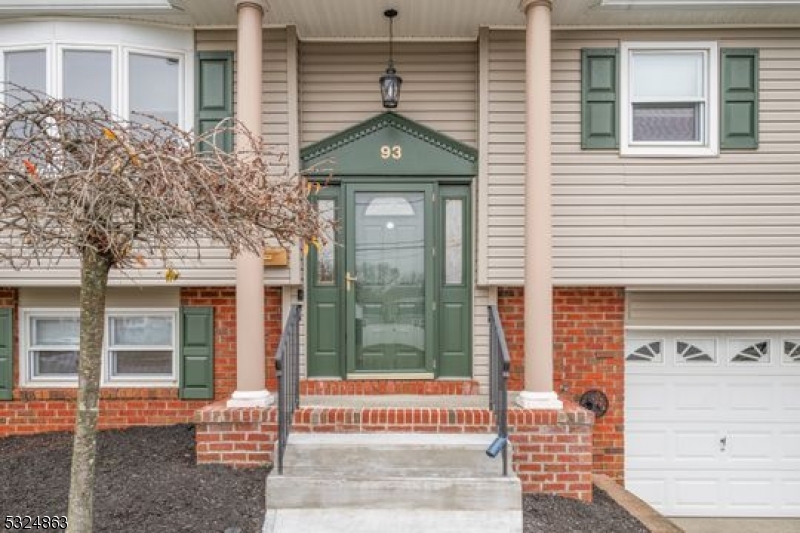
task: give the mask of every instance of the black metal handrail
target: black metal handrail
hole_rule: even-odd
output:
[[[277,459],[278,473],[283,474],[283,458],[290,431],[295,410],[299,407],[300,341],[299,335],[300,331],[301,305],[296,304],[292,306],[284,327],[275,357],[275,366],[278,383],[278,440]]]
[[[497,437],[485,453],[491,457],[495,457],[502,452],[503,470],[503,476],[508,475],[508,459],[507,455],[508,433],[507,410],[508,412],[507,385],[510,369],[510,357],[502,325],[496,305],[488,305],[488,319],[490,326],[490,383],[489,408],[493,411],[497,428]]]

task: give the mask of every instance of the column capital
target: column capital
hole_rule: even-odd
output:
[[[541,6],[546,7],[552,11],[553,5],[553,0],[520,0],[519,8],[523,13],[527,13],[528,9],[532,7]]]
[[[244,7],[254,7],[261,10],[262,14],[267,12],[269,9],[269,5],[267,0],[235,0],[235,5],[237,12]]]

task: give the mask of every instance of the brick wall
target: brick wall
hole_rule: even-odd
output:
[[[389,380],[385,379],[377,380],[352,380],[346,381],[305,379],[300,382],[301,395],[383,395],[402,394],[425,395],[476,395],[480,393],[480,384],[474,380]]]
[[[276,373],[274,363],[274,359],[279,343],[283,328],[282,297],[282,289],[279,287],[267,287],[265,290],[265,328],[266,342],[265,346],[266,356],[266,362],[267,390],[272,391],[277,391],[278,387]]]
[[[599,389],[609,397],[609,411],[602,417],[597,419],[594,426],[594,464],[595,472],[608,475],[621,484],[624,474],[624,288],[557,288],[554,293],[554,368],[555,388],[576,401],[585,390]]]
[[[521,391],[524,387],[524,312],[523,289],[516,287],[498,289],[498,310],[503,328],[510,357],[510,373],[507,388],[511,391]]]
[[[278,432],[277,421],[277,410],[274,406],[266,409],[227,408],[224,403],[217,403],[200,409],[195,415],[194,419],[196,430],[196,457],[198,464],[223,464],[240,467],[250,467],[271,464]]]
[[[609,396],[609,411],[595,422],[593,443],[594,467],[595,472],[606,474],[618,481],[622,481],[624,469],[624,288],[564,288],[554,288],[554,388],[561,396],[577,401],[582,393],[590,389],[600,389]],[[501,288],[498,292],[498,305],[512,361],[510,385],[521,391],[524,372],[523,288]]]
[[[510,409],[508,418],[513,451],[510,460],[521,481],[524,493],[547,492],[591,502],[592,450],[592,415],[568,401],[562,411]],[[496,429],[491,411],[479,408],[433,408],[343,407],[301,406],[295,413],[292,429],[294,433],[323,433],[342,432],[359,433],[392,432],[449,433],[487,433],[487,445]],[[257,466],[271,462],[277,433],[277,410],[274,406],[266,409],[230,409],[219,403],[201,409],[195,419],[197,430],[197,460],[201,463],[219,463],[237,466]]]
[[[191,422],[197,410],[215,401],[229,398],[236,386],[236,319],[235,290],[231,288],[182,288],[181,293],[181,306],[214,306],[215,334],[215,353],[214,370],[215,400],[180,401],[178,388],[105,388],[101,390],[101,413],[99,422],[100,428],[117,428],[135,425],[165,425]],[[14,307],[14,388],[12,401],[0,401],[0,436],[71,430],[74,422],[76,389],[19,388],[19,353],[17,291],[12,288],[0,288],[0,307]],[[265,289],[265,323],[268,335],[266,364],[270,361],[279,340],[282,316],[281,288],[269,287]],[[268,381],[272,379],[274,391],[274,378],[268,373]],[[273,366],[268,364],[268,371],[273,373]]]

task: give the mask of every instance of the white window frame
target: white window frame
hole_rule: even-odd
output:
[[[123,106],[120,113],[127,119],[130,119],[131,110],[129,92],[130,72],[129,67],[131,54],[136,54],[167,59],[176,59],[179,63],[179,73],[178,88],[179,115],[178,124],[185,129],[190,129],[192,125],[187,123],[187,117],[188,113],[185,104],[187,92],[186,78],[187,62],[185,55],[179,51],[161,48],[131,47],[124,47],[122,50],[122,73],[120,85],[121,89]]]
[[[718,43],[709,41],[698,41],[694,42],[621,42],[620,80],[620,100],[621,104],[620,129],[620,154],[624,156],[706,157],[718,156],[719,152],[719,78]],[[704,54],[704,75],[705,97],[701,122],[701,142],[666,141],[654,142],[655,141],[637,142],[632,141],[632,96],[631,59],[634,53],[648,50],[666,52],[698,51]]]
[[[52,346],[40,347],[33,343],[31,323],[34,318],[79,318],[79,310],[72,308],[37,308],[22,310],[20,324],[20,385],[26,387],[30,386],[51,388],[64,387],[77,387],[78,381],[77,373],[74,378],[63,375],[59,376],[34,376],[34,370],[33,351],[40,348],[52,348]]]
[[[104,318],[104,337],[101,367],[101,388],[175,388],[179,386],[180,353],[179,334],[179,310],[175,308],[108,308]],[[124,316],[144,316],[166,316],[171,318],[173,326],[172,339],[174,345],[155,348],[155,345],[144,349],[173,350],[171,376],[154,375],[150,376],[121,377],[111,375],[111,354],[109,329],[111,317]],[[32,343],[31,319],[41,317],[79,317],[80,311],[76,308],[20,308],[19,341],[20,386],[24,388],[76,388],[78,384],[78,377],[70,378],[62,376],[33,376],[33,351],[37,345]],[[136,350],[143,349],[137,345]]]
[[[106,311],[105,321],[103,359],[103,374],[102,385],[124,387],[134,386],[149,387],[155,384],[174,387],[178,385],[178,362],[179,350],[178,327],[178,310],[171,310],[142,308],[110,309]],[[111,337],[110,326],[112,318],[119,317],[137,317],[140,316],[154,316],[167,317],[172,320],[172,346],[149,345],[145,347],[139,346],[111,346]],[[113,376],[112,353],[113,349],[133,349],[141,351],[156,351],[173,350],[171,372],[169,376],[160,375],[122,376]]]
[[[0,87],[4,87],[6,81],[5,76],[5,62],[6,53],[33,51],[44,51],[46,60],[45,65],[45,85],[47,94],[55,94],[55,81],[52,74],[55,70],[52,46],[47,42],[40,43],[27,43],[23,45],[12,45],[0,47],[0,83]]]
[[[118,47],[114,46],[91,45],[81,44],[73,44],[64,42],[56,44],[56,48],[53,74],[55,82],[55,89],[49,94],[55,94],[57,98],[64,98],[64,53],[67,51],[84,51],[107,52],[111,53],[112,76],[111,85],[112,90],[111,99],[111,107],[110,111],[117,113],[120,108],[119,91],[119,82],[120,72]]]

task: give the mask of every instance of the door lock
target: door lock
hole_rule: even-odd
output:
[[[355,282],[359,279],[355,276],[351,276],[350,272],[346,272],[345,280],[346,282],[346,288],[348,292],[351,288],[351,282]]]

